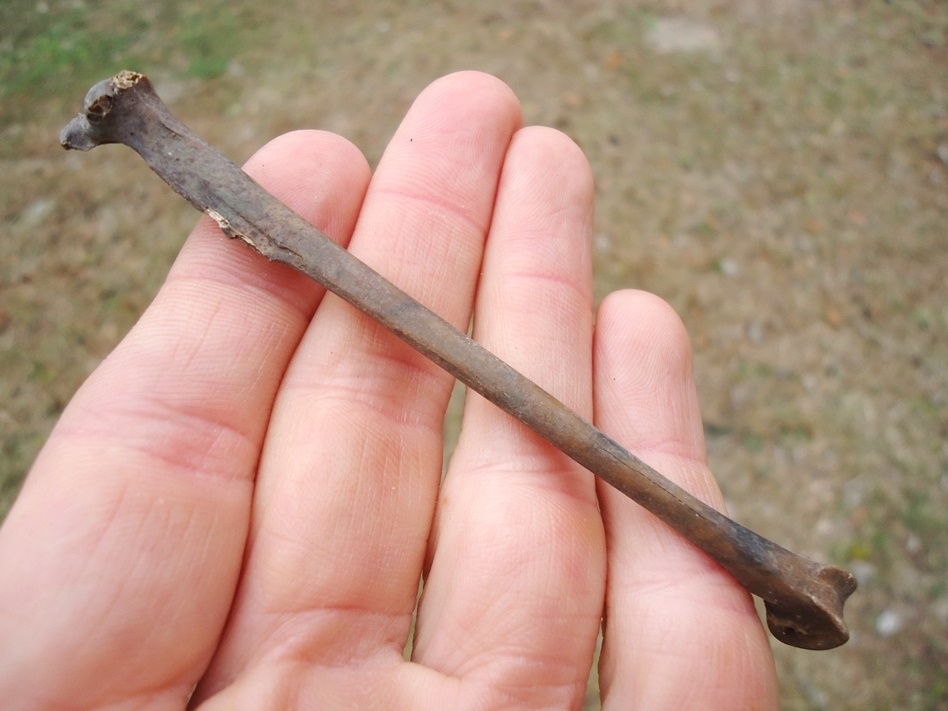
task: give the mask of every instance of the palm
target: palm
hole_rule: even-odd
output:
[[[461,438],[443,484],[441,426],[452,382],[444,372],[305,278],[222,239],[210,222],[201,222],[154,304],[121,346],[79,392],[40,457],[0,536],[0,634],[11,651],[0,657],[0,692],[27,707],[108,706],[240,708],[569,708],[581,704],[601,618],[608,614],[602,678],[607,704],[696,708],[691,695],[716,707],[775,706],[773,672],[766,641],[747,596],[729,578],[661,525],[478,396],[468,396]],[[461,73],[434,84],[412,108],[371,182],[364,160],[339,137],[314,132],[285,135],[252,159],[247,171],[354,253],[460,328],[474,318],[476,339],[628,445],[717,505],[721,502],[706,468],[685,336],[664,305],[643,294],[625,293],[606,300],[593,336],[589,242],[593,197],[588,165],[573,144],[553,130],[519,128],[519,107],[507,88],[483,75]],[[421,577],[425,579],[410,663],[403,658]]]

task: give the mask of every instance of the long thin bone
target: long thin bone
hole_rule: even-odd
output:
[[[458,379],[530,428],[564,453],[666,522],[725,568],[743,586],[764,600],[770,632],[783,643],[806,649],[831,649],[847,642],[849,635],[843,617],[843,604],[857,586],[854,577],[842,569],[817,563],[791,552],[729,519],[677,486],[514,369],[369,268],[269,194],[238,167],[209,146],[169,112],[145,76],[126,70],[88,90],[83,111],[64,128],[59,139],[65,148],[85,151],[102,144],[123,143],[134,149],[162,179],[197,208],[211,216],[228,236],[240,238],[269,259],[289,264],[367,314]]]

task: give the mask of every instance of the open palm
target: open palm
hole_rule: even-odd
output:
[[[581,705],[600,624],[605,625],[600,682],[606,709],[777,708],[770,647],[748,596],[728,575],[662,524],[475,394],[467,394],[461,438],[442,482],[442,425],[453,379],[377,325],[297,272],[263,259],[204,219],[195,229],[155,301],[131,333],[80,389],[45,446],[0,533],[0,692],[6,708],[409,709],[576,708]],[[701,498],[720,508],[720,495],[707,468],[687,337],[666,304],[642,292],[619,292],[604,300],[593,327],[590,243],[594,191],[588,165],[578,148],[556,130],[520,127],[520,107],[509,89],[491,76],[463,72],[437,81],[419,97],[395,135],[374,177],[355,147],[322,131],[289,133],[262,149],[245,168],[265,187],[389,279],[463,330],[473,318],[474,338]],[[410,662],[403,659],[423,578]]]

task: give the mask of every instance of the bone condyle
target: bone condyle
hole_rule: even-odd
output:
[[[856,588],[855,578],[845,570],[801,557],[744,527],[690,495],[500,359],[390,283],[277,200],[228,159],[218,153],[171,114],[143,74],[125,71],[92,87],[86,95],[83,111],[64,128],[59,139],[65,148],[83,150],[110,143],[123,143],[137,151],[157,174],[198,209],[211,216],[228,236],[240,238],[269,259],[285,263],[303,272],[369,316],[471,388],[514,417],[596,475],[656,515],[715,560],[752,593],[764,599],[770,631],[783,643],[807,649],[831,649],[847,642],[849,635],[843,617],[843,604]]]

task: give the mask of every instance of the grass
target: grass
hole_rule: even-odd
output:
[[[0,10],[0,81],[0,98],[5,99],[5,118],[14,120],[23,115],[18,109],[44,96],[62,94],[115,73],[117,68],[158,67],[177,69],[184,75],[206,80],[222,75],[246,46],[253,27],[252,9],[217,0],[201,3],[178,0],[154,4],[144,4],[130,0],[114,0],[108,3],[66,2],[36,2],[32,0],[7,0]]]

